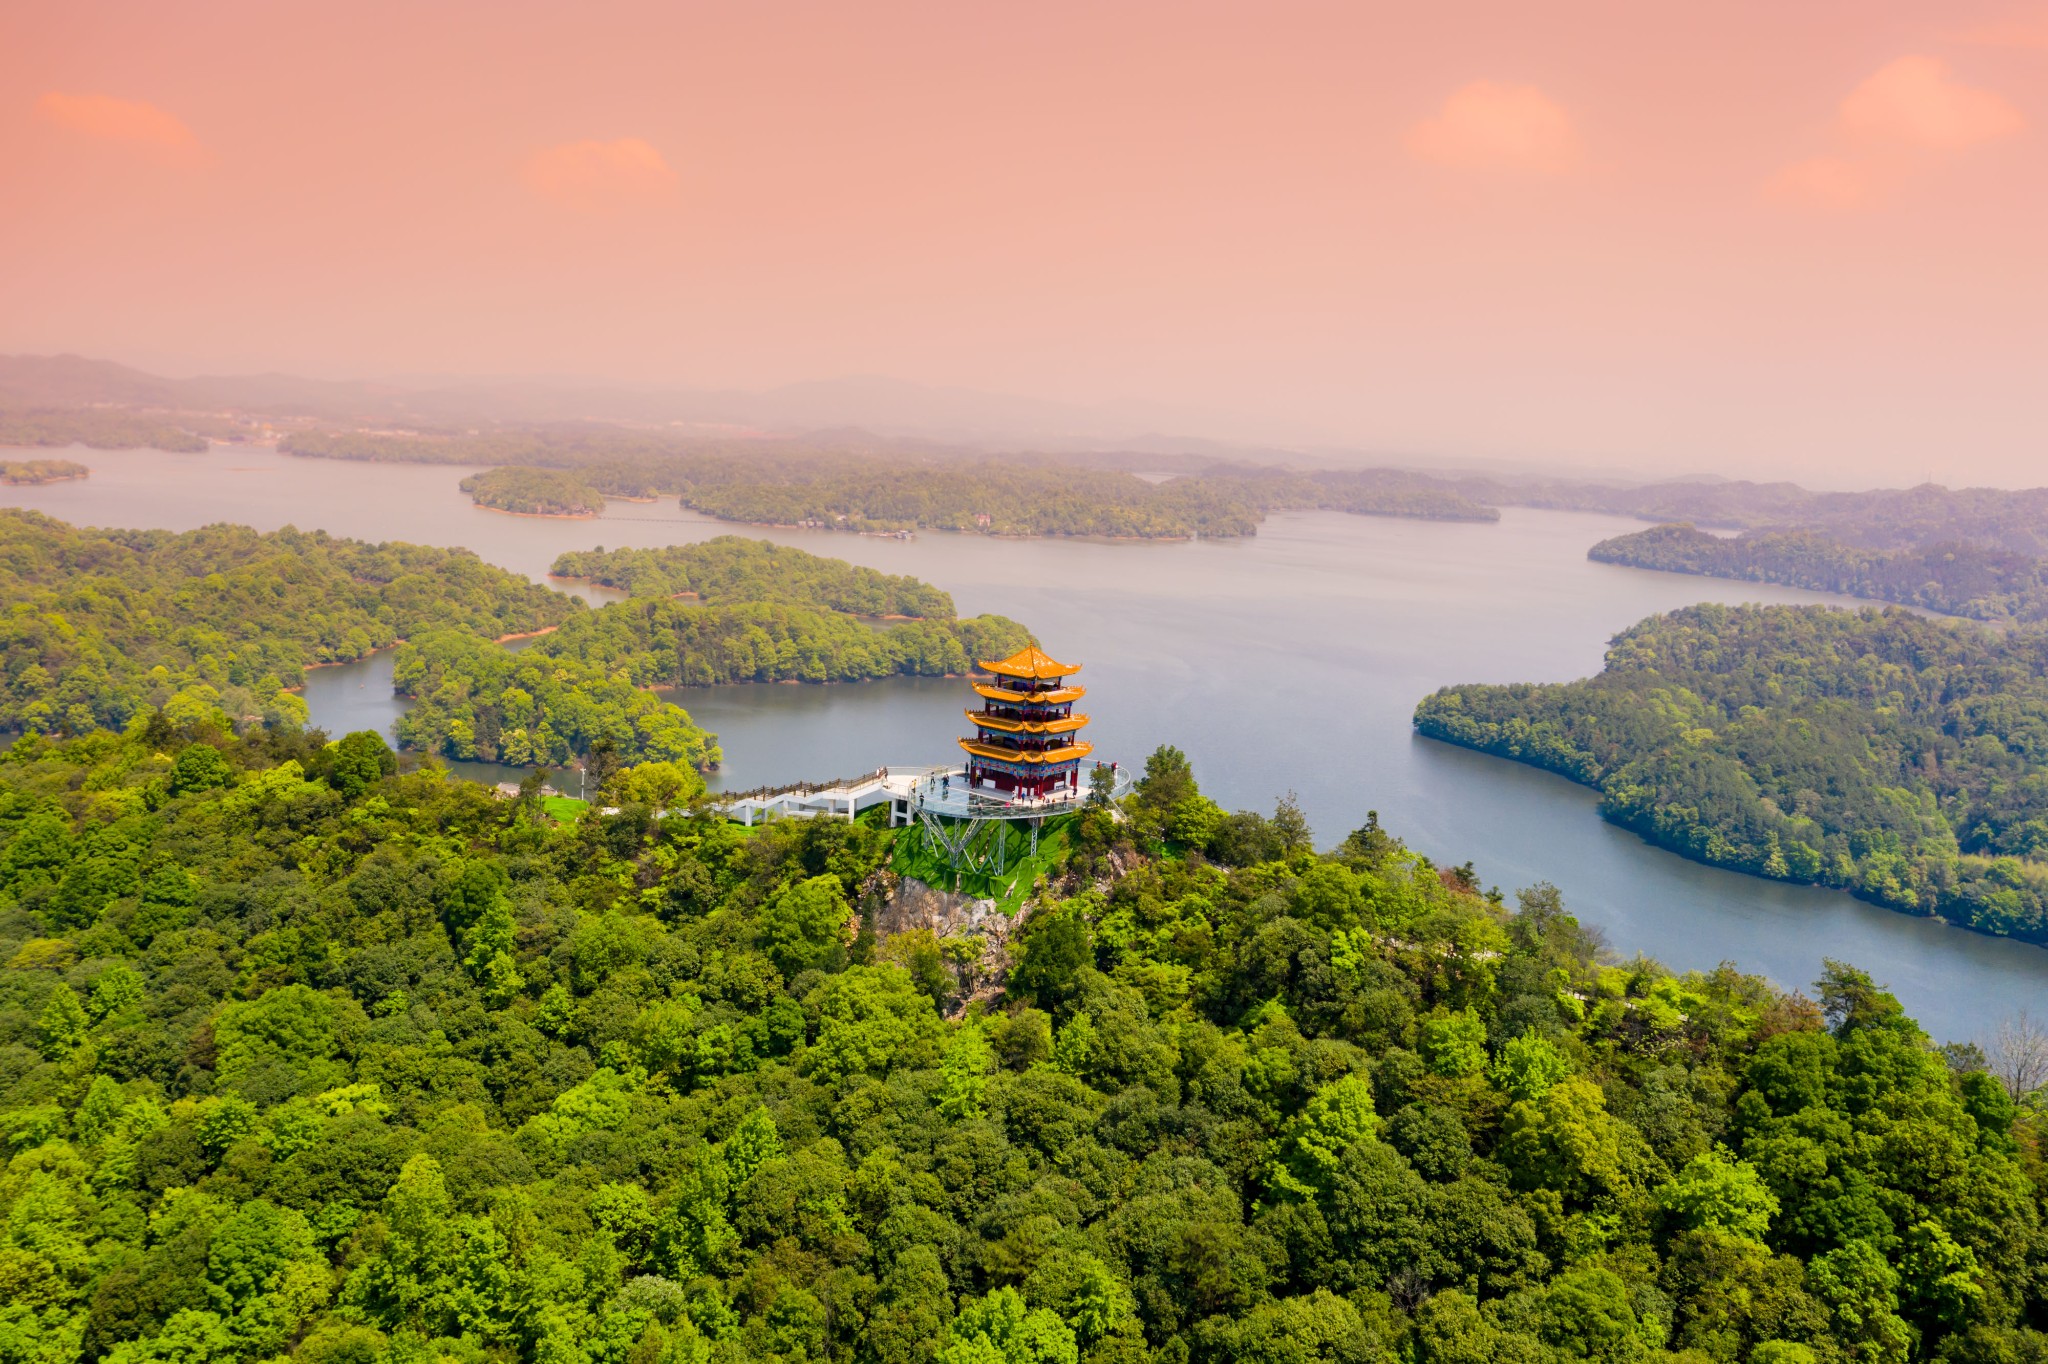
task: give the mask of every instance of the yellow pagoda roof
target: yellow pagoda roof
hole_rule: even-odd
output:
[[[999,675],[1036,681],[1059,678],[1080,671],[1080,665],[1067,665],[1054,660],[1035,646],[1030,646],[1001,661],[980,661],[979,666],[985,671]]]
[[[989,700],[1018,704],[1055,704],[1074,701],[1085,695],[1086,689],[1081,687],[1066,687],[1040,692],[1019,692],[988,684],[973,683],[973,690],[979,695]]]
[[[1013,720],[970,709],[964,712],[967,717],[981,727],[1007,733],[1052,734],[1068,733],[1079,730],[1091,721],[1088,715],[1071,715],[1044,721]]]
[[[980,743],[971,739],[962,738],[957,741],[961,748],[971,755],[998,761],[1017,762],[1028,764],[1058,763],[1086,757],[1093,749],[1093,744],[1086,741],[1044,751],[1018,751]]]

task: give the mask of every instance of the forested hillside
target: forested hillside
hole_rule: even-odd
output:
[[[719,748],[679,709],[658,700],[644,688],[769,681],[848,682],[898,675],[942,676],[968,673],[979,659],[1005,657],[1033,641],[1025,627],[998,615],[956,620],[950,596],[913,577],[887,574],[765,542],[730,535],[696,545],[564,554],[553,572],[631,591],[637,599],[578,614],[516,655],[451,632],[414,640],[399,653],[395,681],[416,702],[398,730],[405,743],[451,757],[517,763],[559,763],[584,756],[601,739],[627,761],[664,760],[699,766],[720,761]]]
[[[172,418],[161,415],[95,409],[17,408],[10,410],[0,406],[0,447],[60,447],[76,445],[102,449],[149,448],[182,453],[204,452],[209,446],[208,435],[245,439],[249,430],[185,414]]]
[[[930,529],[1028,535],[1087,535],[1142,538],[1230,537],[1252,533],[1261,509],[1236,489],[1181,479],[1154,484],[1129,474],[1018,460],[999,460],[970,464],[888,468],[851,460],[804,471],[801,477],[702,480],[683,487],[682,504],[722,519],[760,524],[813,524],[830,528],[867,531]]]
[[[0,730],[81,731],[123,727],[150,708],[166,708],[178,723],[205,721],[224,726],[304,720],[303,703],[285,689],[298,686],[308,665],[353,659],[423,630],[458,629],[487,638],[545,628],[582,611],[582,604],[484,563],[471,553],[398,543],[370,544],[288,529],[270,535],[224,524],[186,533],[76,528],[38,513],[0,509],[0,590],[9,608],[0,620]]]
[[[623,759],[709,767],[722,759],[716,739],[647,687],[758,681],[854,681],[899,674],[965,674],[979,658],[1006,656],[1032,641],[1024,627],[999,615],[956,620],[949,596],[922,582],[739,537],[665,550],[568,555],[556,566],[658,595],[588,611],[581,602],[485,564],[471,553],[216,525],[193,533],[81,530],[32,512],[0,511],[0,582],[14,608],[0,619],[0,730],[71,733],[139,724],[160,707],[176,725],[207,724],[227,731],[305,723],[305,705],[292,691],[313,664],[348,660],[404,642],[394,666],[397,689],[415,702],[397,730],[403,744],[450,758],[552,766],[585,759],[599,743]],[[546,634],[517,653],[497,646],[501,636]]]
[[[1421,703],[1415,721],[1422,733],[1558,771],[1604,792],[1603,812],[1654,842],[1707,862],[1775,878],[1835,886],[1906,912],[1935,915],[1977,930],[2048,943],[2048,632],[2003,632],[1890,610],[1703,605],[1642,622],[1615,638],[1600,676],[1571,684],[1449,687]]]
[[[550,655],[532,647],[514,652],[460,631],[438,631],[405,642],[394,661],[394,688],[414,703],[396,723],[400,745],[444,757],[506,764],[560,766],[585,759],[601,746],[629,762],[664,761],[702,770],[720,763],[723,756],[715,736],[698,727],[684,709],[664,701],[612,668],[591,665],[568,654]]]
[[[729,535],[698,543],[647,549],[631,548],[564,553],[553,563],[552,576],[587,581],[639,597],[692,596],[708,604],[778,602],[871,617],[950,619],[956,610],[949,594],[912,576],[889,574],[750,537]]]
[[[1952,489],[1929,483],[1911,488],[1836,492],[1816,492],[1788,482],[1694,480],[1630,486],[1570,480],[1464,477],[1447,480],[1468,495],[1494,504],[1615,513],[1665,523],[1685,523],[1761,531],[1817,531],[1846,545],[1878,550],[1923,549],[1960,543],[2034,557],[2048,555],[2048,486],[2019,490],[1983,487]]]
[[[858,456],[795,442],[683,442],[641,432],[586,426],[511,429],[478,435],[415,436],[323,431],[295,433],[280,444],[290,453],[330,458],[519,464],[571,470],[599,492],[624,496],[671,495],[693,510],[737,522],[871,532],[929,529],[1009,535],[1089,535],[1134,538],[1222,538],[1253,534],[1265,515],[1276,510],[1322,508],[1361,514],[1491,522],[1499,512],[1437,477],[1390,469],[1298,473],[1267,467],[1217,465],[1210,473],[1152,481],[1099,462],[1023,454],[996,458],[869,451]],[[492,470],[510,478],[518,469]]]
[[[1026,628],[1003,616],[986,615],[965,619],[916,620],[879,626],[847,614],[773,602],[705,605],[663,599],[616,603],[572,621],[534,646],[532,653],[591,665],[644,686],[781,681],[822,682],[857,681],[899,674],[921,676],[964,675],[981,659],[1006,657],[1034,641]]]
[[[201,740],[160,722],[146,735],[24,740],[0,757],[0,1111],[12,1158],[0,1178],[0,1352],[20,1361],[633,1364],[1285,1364],[2028,1360],[2048,1349],[2039,1107],[2016,1103],[1973,1048],[1936,1049],[1875,983],[1834,966],[1811,1003],[1725,969],[1702,977],[1607,961],[1547,889],[1510,911],[1403,849],[1373,819],[1329,856],[1308,851],[1292,814],[1226,816],[1201,796],[1177,753],[1158,753],[1122,821],[1093,809],[1072,826],[1073,857],[1004,950],[972,936],[877,935],[893,836],[861,822],[792,821],[747,832],[708,815],[586,812],[573,826],[430,771],[402,775],[374,735]]]
[[[1771,582],[1896,603],[1985,621],[2031,623],[2048,620],[2048,561],[1994,546],[1954,542],[1886,549],[1849,544],[1819,530],[1762,531],[1720,538],[1685,524],[1660,526],[1599,542],[1588,553],[1593,560],[1637,567],[1742,580]]]

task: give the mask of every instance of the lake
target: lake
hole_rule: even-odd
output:
[[[1510,509],[1498,524],[1438,523],[1317,513],[1273,517],[1249,540],[1159,544],[924,535],[912,541],[736,527],[661,504],[616,504],[603,519],[580,521],[512,517],[475,508],[455,487],[468,468],[304,461],[255,447],[198,453],[61,451],[94,469],[86,482],[0,489],[0,503],[35,507],[79,524],[185,529],[221,521],[458,546],[539,581],[562,550],[691,542],[741,533],[925,579],[951,592],[963,615],[996,610],[1028,624],[1053,656],[1082,664],[1097,755],[1137,763],[1162,742],[1187,750],[1205,789],[1228,807],[1266,810],[1292,790],[1327,847],[1378,809],[1389,829],[1441,862],[1474,861],[1483,883],[1512,890],[1546,879],[1623,954],[1648,953],[1678,968],[1709,968],[1726,959],[1788,986],[1809,986],[1827,956],[1850,961],[1887,983],[1938,1038],[1985,1038],[2004,1016],[2042,1002],[2048,951],[1915,920],[1827,891],[1765,882],[1683,861],[1599,819],[1596,794],[1553,775],[1416,737],[1408,719],[1417,699],[1450,682],[1563,681],[1597,672],[1608,637],[1645,616],[1701,601],[1823,602],[1827,595],[1592,564],[1584,550],[1627,523],[1599,516]],[[674,697],[721,737],[728,763],[714,783],[727,789],[952,760],[969,694],[958,680],[906,679],[842,686],[760,685],[678,691]],[[334,732],[390,725],[389,657],[311,673],[306,694],[316,722]]]

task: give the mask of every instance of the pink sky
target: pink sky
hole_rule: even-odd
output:
[[[272,369],[328,376],[532,374],[751,387],[861,372],[1078,402],[1166,404],[1184,433],[1341,442],[1420,459],[1434,454],[1861,481],[2048,481],[2048,6],[1836,0],[1614,3],[906,3],[165,5],[74,2],[0,14],[0,351],[82,351],[176,373]]]

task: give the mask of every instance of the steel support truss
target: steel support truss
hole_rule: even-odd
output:
[[[1023,855],[1027,859],[1037,853],[1042,819],[964,818],[937,814],[928,809],[920,809],[918,826],[929,845],[943,852],[952,871],[999,877],[1007,870],[1011,853],[1012,835],[1028,831],[1028,846]],[[1026,826],[1023,832],[1014,828],[1018,823]]]

